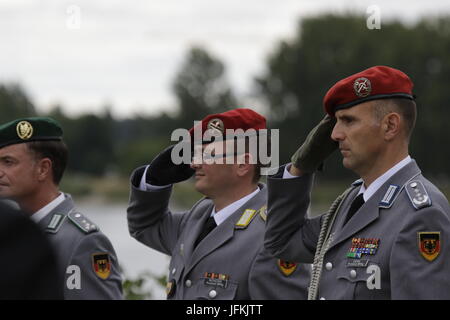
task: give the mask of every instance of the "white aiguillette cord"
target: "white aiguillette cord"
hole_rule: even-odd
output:
[[[314,258],[313,265],[308,293],[308,300],[316,300],[318,291],[319,284],[323,266],[324,257],[333,239],[333,235],[330,234],[333,224],[335,220],[336,214],[339,210],[344,200],[348,195],[356,187],[352,186],[345,191],[339,196],[335,199],[327,213],[325,215],[323,219],[315,253]]]

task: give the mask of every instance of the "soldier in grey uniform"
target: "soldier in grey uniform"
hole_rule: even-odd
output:
[[[171,146],[158,155],[149,166],[140,167],[133,172],[131,179],[131,193],[128,211],[128,224],[131,235],[139,241],[154,249],[171,256],[167,287],[167,299],[219,299],[223,300],[244,299],[306,299],[306,287],[309,281],[310,266],[291,263],[273,257],[263,248],[266,213],[267,187],[258,182],[260,176],[259,165],[249,163],[249,153],[227,155],[235,159],[232,164],[207,163],[205,159],[189,164],[174,165],[171,155],[175,147]],[[226,129],[258,130],[266,128],[265,118],[250,109],[236,109],[224,113],[211,115],[203,119],[199,128],[201,136],[208,130],[224,135]],[[168,207],[173,183],[189,179],[195,172],[195,188],[205,196],[187,212],[173,214]],[[203,149],[216,145],[229,142],[225,140],[203,145]],[[225,152],[218,154],[216,150],[215,157],[220,158]],[[238,157],[245,160],[240,164],[236,162]]]
[[[434,185],[423,176],[416,162],[409,156],[408,145],[416,117],[416,107],[412,93],[412,83],[408,76],[398,70],[383,66],[376,66],[339,81],[329,90],[324,99],[324,105],[328,116],[315,128],[311,131],[304,143],[292,157],[292,164],[281,168],[280,172],[269,179],[268,220],[265,241],[265,247],[276,256],[294,261],[314,263],[309,291],[309,299],[450,299],[450,209],[447,199]],[[311,187],[313,173],[319,165],[338,145],[342,154],[344,166],[362,177],[356,182],[334,202],[328,213],[313,219],[307,219],[305,215],[310,196],[303,196]]]
[[[46,234],[56,253],[60,275],[55,275],[55,279],[61,279],[60,284],[64,289],[64,299],[122,299],[121,278],[117,259],[112,244],[99,228],[76,209],[70,195],[59,191],[58,186],[64,172],[67,161],[67,149],[62,140],[62,129],[52,118],[35,118],[18,119],[0,126],[0,196],[13,200],[31,217]]]

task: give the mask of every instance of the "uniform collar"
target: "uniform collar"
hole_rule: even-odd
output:
[[[343,227],[343,222],[346,212],[350,206],[352,201],[356,196],[359,190],[355,189],[349,193],[339,210],[338,217],[340,217],[340,221],[337,226],[336,233],[333,241],[328,250],[330,250],[339,244],[360,231],[379,218],[381,210],[380,201],[385,197],[386,193],[391,185],[400,186],[404,186],[407,182],[421,174],[421,172],[415,161],[413,159],[409,162],[386,180],[384,185],[378,189],[347,223]]]
[[[394,166],[387,171],[382,175],[372,182],[366,190],[366,188],[363,183],[358,193],[358,195],[362,193],[363,193],[363,197],[365,202],[367,202],[380,188],[387,181],[396,173],[412,161],[411,157],[408,154],[408,156],[399,162]]]
[[[245,203],[255,196],[260,190],[259,186],[257,189],[251,193],[234,202],[217,212],[215,210],[215,206],[212,211],[211,216],[213,216],[215,221],[218,226],[230,216]]]
[[[60,192],[59,196],[46,205],[42,208],[33,214],[31,216],[31,220],[32,220],[36,223],[38,223],[45,217],[55,208],[65,200],[65,198],[64,193]]]

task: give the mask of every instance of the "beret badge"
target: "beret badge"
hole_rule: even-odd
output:
[[[364,77],[360,77],[355,80],[353,86],[355,94],[359,97],[365,97],[371,94],[372,89],[370,80]]]
[[[207,128],[213,130],[220,132],[222,135],[224,132],[224,125],[222,120],[218,118],[213,118],[215,119],[211,119],[208,123]]]
[[[16,129],[18,137],[23,140],[27,140],[32,137],[33,133],[33,128],[31,124],[27,121],[22,121],[17,124]]]

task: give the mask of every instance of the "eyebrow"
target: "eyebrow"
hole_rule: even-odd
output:
[[[358,118],[352,115],[350,115],[344,114],[346,115],[337,116],[337,119],[340,120],[346,121],[351,120],[355,120]]]
[[[0,160],[10,159],[15,160],[16,158],[8,154],[6,155],[0,156]]]

